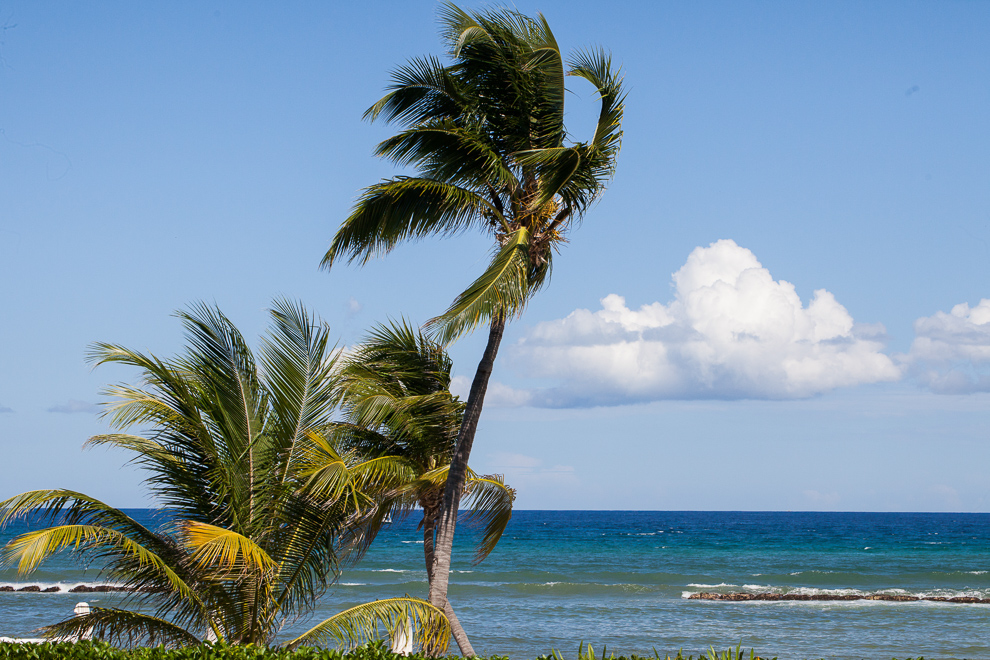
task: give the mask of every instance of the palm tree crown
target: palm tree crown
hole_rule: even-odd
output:
[[[382,495],[411,478],[407,461],[391,456],[362,457],[324,434],[338,403],[338,350],[330,343],[328,326],[313,320],[301,306],[277,301],[272,312],[273,324],[257,359],[233,324],[217,309],[201,305],[180,314],[190,342],[186,354],[167,361],[110,344],[95,344],[90,357],[96,364],[115,362],[139,368],[143,378],[141,385],[118,385],[107,390],[114,400],[106,413],[116,432],[91,438],[90,443],[127,449],[148,473],[146,484],[170,521],[162,530],[148,529],[123,512],[83,494],[65,490],[30,491],[0,503],[0,524],[31,513],[46,516],[54,526],[17,537],[6,546],[2,558],[29,572],[48,556],[68,547],[96,554],[109,578],[128,587],[144,611],[103,608],[49,627],[49,634],[63,636],[89,631],[99,637],[128,642],[147,640],[176,645],[194,643],[202,636],[232,643],[270,644],[285,621],[308,613],[337,576],[340,548]],[[418,599],[395,598],[362,605],[322,622],[289,644],[316,643],[330,639],[353,644],[376,634],[381,626],[392,631],[413,623],[419,641],[430,648],[445,648],[450,628],[439,610]],[[126,432],[135,425],[150,429],[144,436]]]
[[[328,431],[345,446],[352,447],[365,456],[397,456],[407,460],[413,470],[412,479],[381,500],[384,510],[401,515],[417,505],[422,509],[421,527],[424,539],[424,555],[429,581],[433,578],[434,530],[441,514],[443,492],[465,405],[450,392],[452,362],[444,348],[403,322],[378,326],[345,360],[341,372],[344,412],[348,421],[333,423]],[[467,497],[467,519],[484,527],[475,555],[475,563],[480,562],[494,550],[511,517],[515,491],[506,485],[501,475],[480,475],[469,469],[465,493]]]
[[[393,73],[390,91],[366,112],[366,117],[403,124],[403,131],[379,144],[375,154],[416,170],[417,176],[397,176],[366,188],[354,209],[335,236],[322,262],[328,268],[343,258],[362,263],[395,247],[400,241],[432,235],[452,235],[472,228],[493,236],[497,246],[490,266],[443,314],[430,322],[446,342],[499,315],[512,316],[521,312],[528,298],[548,280],[554,250],[602,191],[612,175],[620,143],[624,95],[618,70],[613,72],[610,55],[597,49],[578,52],[569,60],[566,74],[592,82],[601,98],[601,111],[593,137],[588,142],[568,142],[564,125],[565,67],[557,43],[543,15],[533,19],[507,9],[470,14],[449,3],[441,8],[442,33],[454,63],[447,65],[432,57],[414,59]]]

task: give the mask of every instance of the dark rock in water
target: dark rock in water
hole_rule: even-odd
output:
[[[40,591],[43,593],[52,593],[59,592],[60,588],[57,586],[51,586]]]
[[[983,601],[979,598],[971,597],[954,597],[949,599],[949,602],[958,603],[980,603]]]
[[[13,592],[14,588],[11,586],[8,585],[4,586],[0,586],[0,592]]]
[[[102,593],[124,591],[128,591],[127,588],[108,585],[97,585],[93,586],[83,585],[79,585],[68,590],[71,593]]]
[[[40,592],[41,590],[40,586],[34,585],[30,585],[16,590],[19,592]]]

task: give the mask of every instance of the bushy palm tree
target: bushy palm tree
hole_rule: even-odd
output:
[[[376,154],[417,172],[415,176],[397,176],[366,188],[351,213],[335,235],[322,263],[328,268],[345,259],[360,263],[391,251],[398,243],[432,235],[449,236],[468,230],[482,231],[494,240],[493,258],[488,268],[429,326],[444,343],[482,324],[489,324],[489,340],[472,384],[451,465],[436,540],[436,562],[429,600],[440,607],[446,605],[449,565],[458,508],[467,475],[467,465],[493,364],[508,319],[520,315],[531,296],[549,281],[553,254],[611,179],[620,145],[624,95],[619,74],[606,51],[580,50],[565,64],[551,29],[542,14],[535,19],[507,9],[469,13],[446,3],[440,13],[443,37],[453,63],[445,64],[433,57],[413,59],[393,73],[390,91],[368,110],[365,117],[400,123],[404,130],[378,145]],[[602,106],[592,138],[585,142],[568,142],[563,122],[566,74],[589,81],[598,92]],[[473,650],[457,638],[463,654],[473,656]]]
[[[347,421],[334,423],[328,430],[335,438],[367,457],[397,456],[406,459],[413,471],[411,480],[387,495],[378,514],[404,514],[417,506],[421,508],[425,564],[429,581],[433,580],[434,531],[441,512],[443,493],[465,405],[450,392],[452,362],[445,348],[403,322],[377,326],[345,360],[341,373],[344,411]],[[511,517],[514,492],[499,475],[480,475],[468,468],[465,495],[469,518],[484,528],[475,553],[475,563],[483,561],[495,548]]]
[[[382,494],[411,478],[407,461],[389,456],[362,458],[323,433],[336,409],[339,353],[330,342],[328,327],[310,317],[301,306],[277,301],[272,312],[273,327],[263,340],[258,361],[235,327],[219,310],[202,305],[180,314],[190,342],[186,353],[168,361],[110,344],[95,344],[90,357],[95,364],[118,363],[139,368],[143,382],[137,386],[123,384],[107,389],[113,400],[106,413],[115,432],[91,438],[90,444],[120,447],[133,453],[133,461],[149,472],[146,484],[170,522],[159,530],[149,529],[118,509],[80,493],[66,490],[33,490],[0,503],[0,523],[28,515],[46,517],[53,526],[16,537],[4,549],[3,558],[28,573],[54,553],[70,548],[96,556],[107,577],[129,588],[138,609],[94,608],[90,613],[47,627],[48,635],[68,636],[86,633],[120,642],[152,641],[176,645],[195,643],[203,636],[232,643],[270,644],[285,621],[307,614],[336,577],[341,546]],[[293,646],[332,640],[352,645],[376,635],[383,628],[393,631],[412,625],[420,642],[432,649],[445,647],[450,629],[441,611],[421,600],[406,597],[375,601],[334,616],[288,643]],[[127,432],[135,426],[149,429],[143,436]]]

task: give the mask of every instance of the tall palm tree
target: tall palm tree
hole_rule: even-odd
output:
[[[384,493],[410,480],[407,461],[386,455],[364,459],[320,432],[331,422],[337,401],[339,351],[330,343],[328,326],[311,318],[301,306],[279,301],[272,310],[273,327],[263,340],[258,361],[232,323],[219,310],[202,305],[180,314],[190,343],[185,354],[167,361],[111,344],[95,344],[90,357],[95,364],[120,363],[140,369],[141,385],[117,385],[106,390],[113,399],[106,412],[114,432],[92,438],[88,443],[127,449],[149,474],[145,482],[170,522],[160,530],[149,529],[120,510],[80,493],[67,490],[35,490],[0,502],[0,525],[27,514],[44,516],[54,525],[16,537],[4,548],[3,559],[27,573],[56,552],[70,547],[98,558],[107,576],[132,590],[131,599],[145,611],[104,607],[48,627],[50,636],[75,636],[85,631],[118,642],[150,641],[178,645],[196,643],[201,636],[231,643],[271,644],[284,621],[308,613],[336,577],[341,543]],[[393,632],[413,624],[419,641],[430,649],[444,646],[451,632],[441,611],[425,602],[407,597],[375,601],[332,616],[288,644],[292,646],[336,640],[349,645],[371,638],[383,627]],[[144,436],[127,432],[133,426],[148,428]]]
[[[507,321],[521,314],[528,300],[549,280],[553,255],[602,191],[613,173],[620,142],[624,95],[620,75],[606,52],[596,49],[577,51],[565,64],[549,25],[541,14],[534,19],[507,8],[469,13],[447,3],[440,10],[442,33],[452,62],[446,65],[434,57],[415,58],[393,73],[389,92],[366,112],[366,118],[399,123],[404,130],[378,145],[376,154],[417,172],[415,176],[396,176],[366,188],[351,213],[335,235],[322,263],[328,269],[342,260],[361,263],[391,251],[398,243],[431,235],[449,236],[476,229],[494,238],[493,258],[488,268],[457,297],[445,313],[429,321],[429,327],[446,343],[484,323],[490,325],[488,342],[471,387],[448,478],[437,536],[431,603],[446,605],[449,567],[458,506],[467,475],[467,465],[493,364]],[[566,74],[592,83],[602,101],[593,137],[587,142],[568,142],[563,122]],[[462,654],[473,654],[473,649],[461,647]]]
[[[401,515],[418,505],[421,509],[425,564],[429,581],[433,581],[434,555],[434,532],[441,513],[443,493],[465,405],[449,392],[452,362],[445,348],[403,322],[377,326],[345,360],[341,373],[344,412],[348,421],[333,423],[328,430],[333,437],[367,457],[397,456],[407,460],[413,471],[410,481],[393,490],[383,499],[379,517],[384,513]],[[470,519],[485,527],[475,552],[475,564],[483,561],[495,548],[511,517],[514,492],[499,475],[479,475],[469,468],[465,489]]]

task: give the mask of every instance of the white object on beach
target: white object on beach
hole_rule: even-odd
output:
[[[80,602],[75,605],[74,610],[75,616],[83,616],[91,613],[91,606],[86,602]],[[92,627],[79,635],[78,640],[88,640],[92,638]]]
[[[393,652],[400,655],[406,656],[412,653],[413,649],[413,638],[412,623],[408,618],[403,622],[399,623],[395,631],[392,636],[390,647]]]

